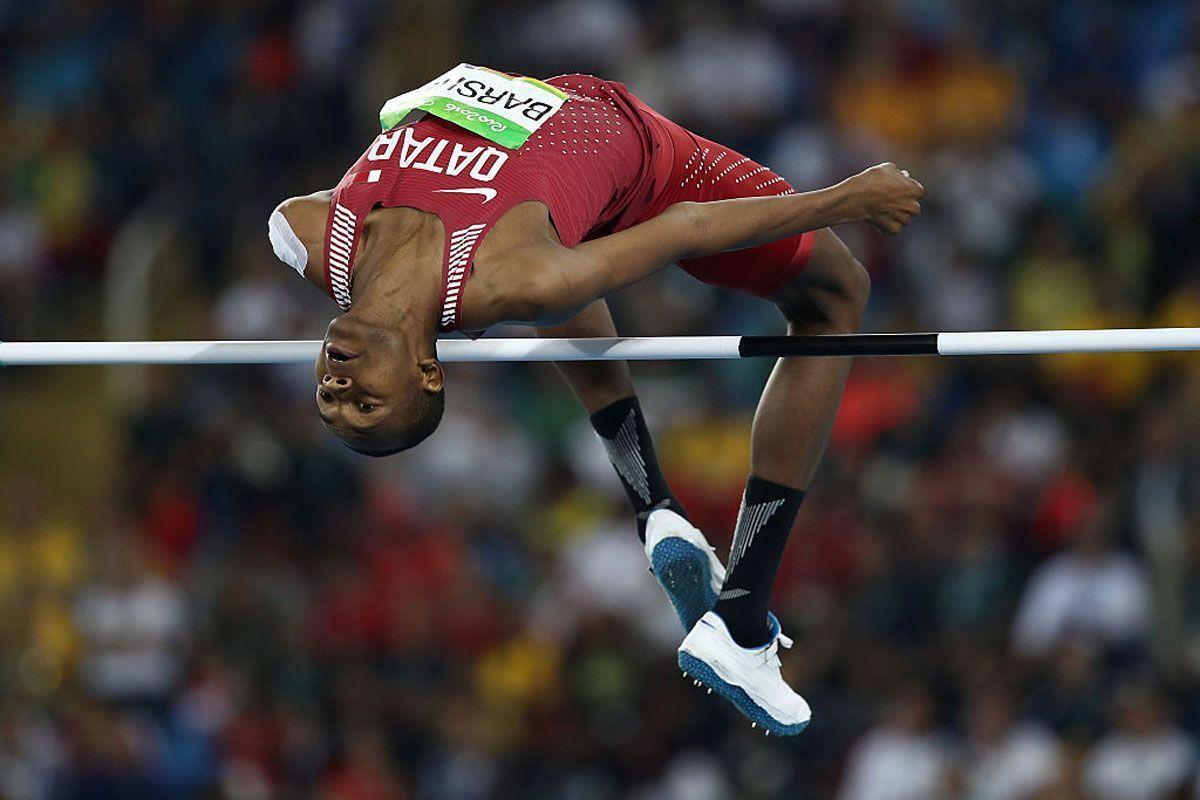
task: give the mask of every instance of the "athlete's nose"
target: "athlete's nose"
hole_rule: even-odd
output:
[[[321,383],[322,387],[330,391],[337,393],[347,391],[353,387],[353,382],[351,378],[347,376],[334,376],[327,372],[323,377]]]

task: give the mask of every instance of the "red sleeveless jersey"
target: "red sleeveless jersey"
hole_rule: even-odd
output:
[[[546,205],[563,246],[571,247],[586,239],[622,229],[641,220],[653,197],[655,141],[640,104],[622,84],[583,75],[566,75],[546,81],[568,94],[568,100],[519,150],[506,149],[440,118],[429,116],[380,134],[334,189],[324,246],[327,290],[343,309],[348,309],[354,259],[365,216],[373,207],[410,207],[437,215],[445,228],[440,331],[451,331],[459,325],[464,290],[478,245],[504,213],[524,201],[538,201]]]

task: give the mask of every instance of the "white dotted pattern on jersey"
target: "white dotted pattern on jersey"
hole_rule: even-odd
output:
[[[581,88],[568,83],[557,84],[557,87],[569,93],[569,101],[528,141],[539,149],[558,148],[562,155],[578,155],[599,154],[598,145],[610,143],[612,137],[622,135],[622,118],[616,103],[610,99],[603,101],[573,93],[572,89]],[[580,126],[584,127],[584,136],[580,137]],[[606,138],[601,137],[601,129]]]
[[[684,165],[685,177],[679,184],[680,189],[692,185],[699,190],[707,177],[710,186],[715,185],[728,175],[742,169],[747,171],[736,175],[733,182],[738,184],[769,171],[767,167],[757,166],[747,157],[740,157],[723,164],[730,151],[723,150],[710,161],[709,156],[712,148],[698,146]],[[758,192],[778,184],[786,184],[785,178],[774,176],[756,184],[753,189]],[[776,195],[785,195],[794,193],[793,188],[786,187]]]

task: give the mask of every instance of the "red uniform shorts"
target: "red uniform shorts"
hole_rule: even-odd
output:
[[[639,214],[639,221],[651,218],[675,203],[686,201],[706,201],[789,194],[794,192],[789,183],[769,169],[724,146],[698,136],[659,114],[633,97],[634,104],[642,114],[653,140],[654,195],[646,210]],[[751,248],[681,262],[680,266],[701,281],[718,287],[742,290],[761,297],[768,297],[776,293],[804,268],[811,253],[814,239],[811,231],[799,235]]]

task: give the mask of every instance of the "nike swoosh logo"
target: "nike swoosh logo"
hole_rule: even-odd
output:
[[[473,188],[463,188],[432,190],[436,192],[449,193],[480,194],[484,197],[483,203],[486,203],[495,198],[497,194],[497,189],[482,187]]]

